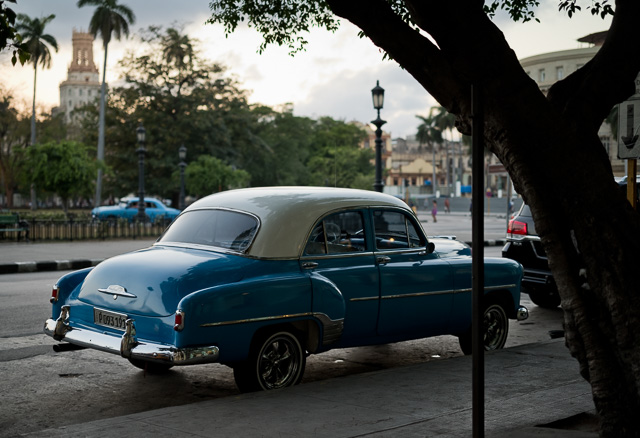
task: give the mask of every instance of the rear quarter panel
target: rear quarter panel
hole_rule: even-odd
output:
[[[233,284],[217,286],[192,293],[183,298],[178,307],[185,312],[185,328],[177,334],[176,342],[179,347],[206,345],[217,345],[220,349],[220,362],[225,363],[240,361],[247,357],[252,339],[256,332],[267,327],[290,323],[310,318],[312,302],[311,286],[309,277],[300,271],[297,261],[263,261],[256,275]]]

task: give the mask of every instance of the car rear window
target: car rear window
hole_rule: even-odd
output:
[[[195,210],[186,212],[177,218],[160,239],[159,242],[173,242],[212,246],[242,252],[246,251],[250,246],[258,229],[259,223],[255,217],[241,212],[213,209]]]

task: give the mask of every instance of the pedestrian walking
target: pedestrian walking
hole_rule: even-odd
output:
[[[445,214],[451,213],[450,212],[450,203],[449,198],[445,198],[444,205]]]
[[[433,202],[433,206],[431,212],[434,223],[437,222],[437,215],[438,211],[437,206],[437,202],[435,199]]]

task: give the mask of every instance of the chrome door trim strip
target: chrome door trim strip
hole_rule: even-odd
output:
[[[300,317],[313,316],[312,311],[303,313],[284,315],[271,316],[254,318],[239,320],[224,321],[218,322],[206,323],[199,325],[202,327],[213,327],[231,325],[247,323],[259,322],[275,320],[282,319],[287,319],[296,318]]]

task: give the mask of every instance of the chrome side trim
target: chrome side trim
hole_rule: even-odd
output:
[[[271,316],[238,320],[225,321],[208,323],[201,324],[200,327],[213,327],[231,325],[248,323],[268,321],[283,319],[299,318],[300,317],[312,316],[315,315],[311,312],[306,312],[297,314],[283,315]]]
[[[305,312],[296,314],[272,316],[256,318],[209,323],[201,324],[200,327],[215,327],[248,323],[269,321],[284,320],[303,317],[314,317],[319,320],[322,325],[323,331],[323,337],[322,342],[324,346],[337,341],[341,337],[344,326],[344,319],[342,318],[334,320],[324,313],[314,312]]]
[[[405,294],[389,295],[383,296],[382,299],[388,299],[403,298],[414,297],[434,295],[439,295],[455,293],[455,291],[449,290],[447,291],[442,291],[422,292]]]
[[[402,294],[398,294],[382,296],[380,299],[386,299],[407,298],[414,297],[435,295],[452,294],[470,292],[472,291],[472,288],[464,288],[466,289],[446,290],[436,291],[422,292]],[[485,291],[487,291],[512,288],[516,286],[515,284],[511,284],[507,285],[503,285],[484,287]],[[354,298],[350,299],[350,303],[351,302],[377,300],[380,298],[375,296],[373,297],[368,297]]]
[[[351,302],[364,301],[379,300],[380,297],[378,296],[373,296],[371,297],[365,297],[353,298],[349,300]]]

